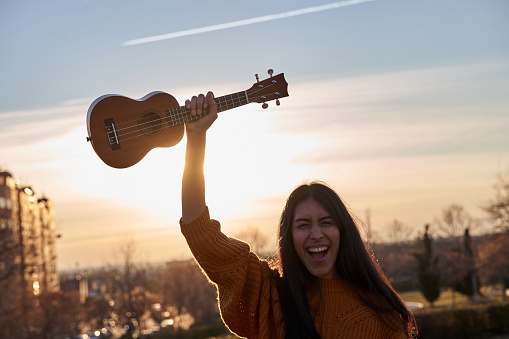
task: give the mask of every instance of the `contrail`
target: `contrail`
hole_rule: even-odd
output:
[[[343,7],[364,3],[375,0],[348,0],[346,1],[336,2],[319,6],[310,7],[302,9],[264,16],[221,24],[209,26],[166,34],[126,41],[122,43],[122,46],[129,46],[176,38],[225,29],[241,26],[290,17],[333,9]]]

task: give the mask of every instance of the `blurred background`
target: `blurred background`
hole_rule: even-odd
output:
[[[185,140],[173,147],[154,149],[137,165],[120,171],[103,164],[87,141],[86,118],[90,103],[103,94],[120,94],[137,100],[153,90],[171,93],[181,105],[191,96],[211,90],[218,96],[248,89],[256,80],[268,78],[267,70],[285,74],[290,95],[264,109],[256,103],[222,113],[209,133],[206,165],[207,201],[213,218],[219,219],[226,234],[246,239],[258,252],[269,255],[275,251],[277,222],[288,193],[303,181],[322,180],[331,185],[350,206],[385,270],[407,290],[418,289],[419,249],[427,237],[443,243],[442,288],[448,288],[454,305],[453,275],[463,276],[464,271],[450,272],[456,254],[470,258],[463,244],[466,228],[475,244],[506,242],[508,238],[486,238],[507,234],[507,219],[497,217],[508,193],[509,127],[509,4],[501,1],[427,1],[365,0],[336,2],[318,1],[131,1],[1,1],[0,7],[0,151],[2,232],[25,229],[30,238],[46,230],[46,244],[32,265],[16,248],[10,259],[15,270],[25,267],[21,279],[35,291],[35,282],[63,291],[81,291],[81,306],[92,292],[110,308],[120,307],[114,283],[123,281],[120,262],[154,268],[141,279],[188,265],[191,254],[179,230],[181,177],[184,163]],[[147,335],[139,317],[126,316],[136,311],[116,311],[130,335]],[[176,307],[178,315],[189,314],[168,297],[146,302],[151,312],[165,315],[166,307]],[[112,324],[111,313],[97,316],[97,327],[78,321],[71,334]],[[10,233],[3,245],[22,242],[24,232]],[[139,295],[163,295],[164,288],[143,287]],[[497,278],[479,276],[479,284],[507,279],[507,273]],[[483,259],[507,258],[507,253],[496,250]],[[162,320],[176,322],[175,317],[150,318],[160,327]],[[394,267],[406,257],[405,272],[396,272]],[[408,300],[428,305],[420,293]],[[499,286],[495,294],[502,298],[506,290]],[[495,270],[509,271],[505,262]],[[114,278],[109,283],[99,279],[106,276]]]

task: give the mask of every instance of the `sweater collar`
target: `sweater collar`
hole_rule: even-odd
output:
[[[350,284],[349,284],[347,280],[341,279],[342,280],[325,279],[321,279],[319,280],[322,291],[322,292],[327,291],[343,292],[346,291],[351,290]]]

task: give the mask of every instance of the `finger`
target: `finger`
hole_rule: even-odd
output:
[[[206,98],[206,102],[207,106],[211,106],[212,107],[216,106],[216,103],[214,99],[214,95],[213,92],[209,91],[207,94]]]
[[[206,101],[209,107],[209,115],[213,115],[217,117],[217,105],[214,99],[214,95],[213,92],[209,91],[207,94],[206,99]]]
[[[197,114],[200,115],[202,114],[202,109],[204,108],[205,96],[203,94],[199,94],[198,98],[197,99],[196,110],[197,108]]]
[[[188,98],[185,102],[185,107],[188,111],[189,110],[191,109],[191,102]]]
[[[191,111],[191,115],[196,115],[197,99],[196,95],[195,97],[194,95],[191,99],[191,108],[190,106]]]

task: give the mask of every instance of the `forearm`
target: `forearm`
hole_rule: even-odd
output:
[[[206,134],[198,134],[196,135],[188,135],[187,141],[184,172],[182,182],[182,220],[184,223],[188,223],[196,219],[206,208],[205,197],[204,160],[205,156]]]
[[[189,223],[198,217],[206,209],[205,196],[204,161],[205,157],[206,133],[209,128],[217,117],[217,108],[212,91],[208,92],[206,98],[202,93],[198,96],[193,96],[191,100],[186,100],[186,108],[190,110],[191,115],[201,115],[204,109],[209,109],[208,114],[203,117],[191,122],[186,123],[186,131],[187,139],[185,163],[182,185],[182,222]]]

